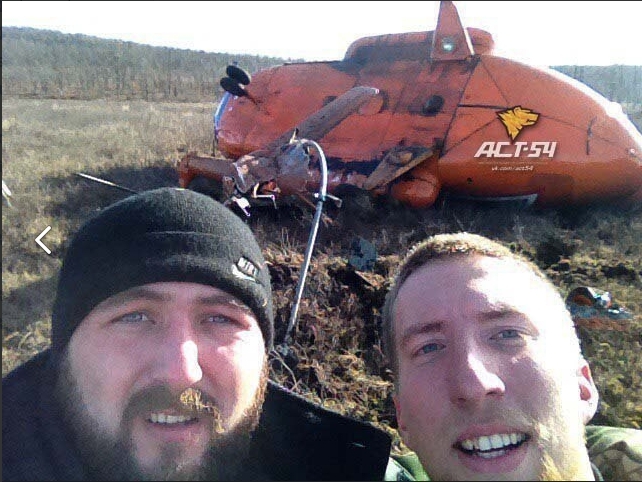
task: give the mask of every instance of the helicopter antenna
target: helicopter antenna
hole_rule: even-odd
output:
[[[139,192],[129,188],[119,185],[109,181],[92,176],[77,171],[76,175],[90,180],[96,182],[128,192],[136,194]]]

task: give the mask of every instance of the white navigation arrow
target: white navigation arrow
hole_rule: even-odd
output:
[[[35,240],[35,241],[47,254],[51,254],[51,250],[40,240],[51,230],[51,226],[47,226],[43,231]]]

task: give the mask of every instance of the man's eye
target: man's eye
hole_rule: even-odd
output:
[[[506,330],[502,330],[498,333],[492,337],[492,339],[499,340],[503,340],[516,339],[521,338],[521,334],[518,330],[512,329],[504,329]]]
[[[444,345],[440,343],[432,342],[434,343],[428,343],[424,345],[419,349],[419,353],[422,354],[428,354],[433,353],[442,349]]]
[[[124,315],[118,318],[117,321],[128,323],[139,323],[146,322],[150,320],[147,314],[140,312],[133,312]]]
[[[215,314],[217,315],[213,315],[206,317],[206,321],[210,323],[217,324],[223,324],[234,323],[235,321],[230,317],[220,314]]]

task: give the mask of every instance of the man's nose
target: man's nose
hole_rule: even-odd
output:
[[[173,339],[167,341],[165,347],[162,348],[160,372],[158,374],[162,381],[178,388],[184,388],[202,380],[203,372],[199,362],[199,352],[197,343],[192,339],[181,337],[180,338],[172,337]]]
[[[499,396],[505,394],[505,385],[492,359],[484,354],[469,348],[462,351],[455,356],[450,365],[451,399],[455,404],[464,404],[480,402],[489,396]]]

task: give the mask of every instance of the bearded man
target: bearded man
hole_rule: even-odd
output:
[[[382,479],[389,460],[390,437],[373,426],[318,407],[269,380],[268,357],[274,338],[273,304],[268,266],[251,230],[237,215],[210,197],[183,189],[162,188],[131,196],[112,205],[85,223],[73,238],[62,263],[53,310],[51,346],[3,377],[3,480],[347,480]]]

